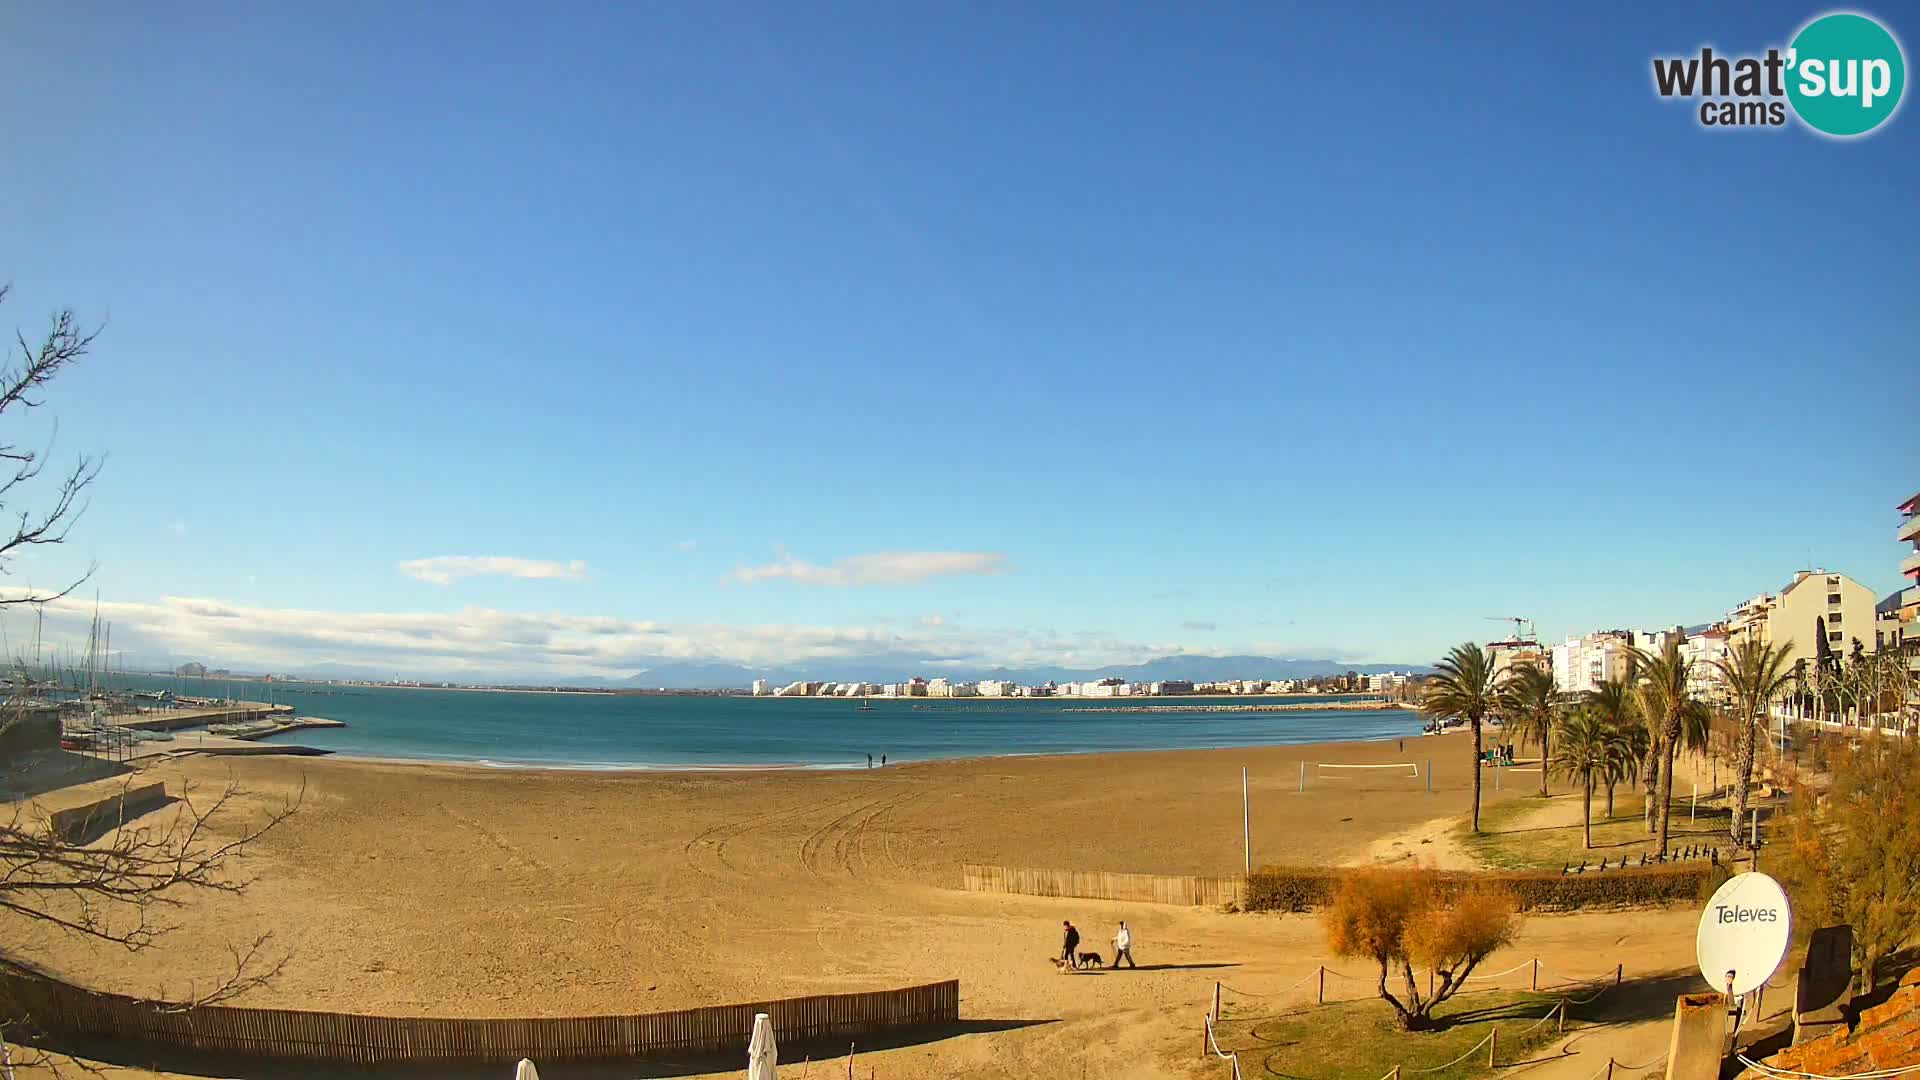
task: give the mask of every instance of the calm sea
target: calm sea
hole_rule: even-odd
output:
[[[1108,702],[1035,699],[873,700],[871,711],[859,711],[859,700],[585,695],[344,687],[275,682],[270,689],[273,700],[293,705],[297,713],[342,720],[347,728],[302,730],[277,739],[359,756],[604,769],[754,766],[864,767],[867,753],[896,762],[983,756],[1200,748],[1396,738],[1418,734],[1422,723],[1414,712],[1393,709],[1262,712],[1092,712]],[[264,684],[115,676],[116,685],[255,700],[269,696]],[[1275,699],[1204,699],[1211,703]]]

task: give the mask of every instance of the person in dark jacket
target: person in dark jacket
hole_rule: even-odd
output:
[[[1064,934],[1062,954],[1062,959],[1068,966],[1075,966],[1077,961],[1077,947],[1080,941],[1080,934],[1070,921],[1063,920]]]

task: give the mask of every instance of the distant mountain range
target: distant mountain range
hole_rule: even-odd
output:
[[[1333,659],[1243,655],[1221,656],[1175,654],[1136,664],[1083,668],[1054,666],[971,668],[905,655],[874,656],[842,664],[824,663],[757,667],[721,662],[660,658],[628,677],[507,673],[492,675],[384,671],[357,665],[321,663],[301,667],[292,677],[381,681],[404,677],[414,681],[503,686],[553,686],[619,689],[744,689],[762,677],[776,686],[798,681],[897,683],[919,676],[965,682],[993,679],[1028,685],[1085,681],[1116,677],[1132,682],[1179,680],[1295,679],[1352,672],[1369,674],[1392,671],[1427,672],[1425,665],[1349,663]]]
[[[1084,681],[1115,677],[1135,683],[1171,680],[1282,679],[1357,672],[1367,674],[1394,671],[1426,672],[1424,665],[1349,663],[1330,659],[1253,656],[1213,656],[1176,654],[1136,664],[1085,668],[1043,666],[1016,668],[963,668],[934,664],[915,658],[869,658],[840,671],[825,663],[804,668],[788,666],[758,668],[722,663],[665,662],[647,668],[623,680],[598,680],[580,685],[684,689],[745,687],[763,677],[776,686],[799,680],[856,681],[881,683],[904,682],[916,676],[943,677],[956,681],[1005,680],[1024,685]]]

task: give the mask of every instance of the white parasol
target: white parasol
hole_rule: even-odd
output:
[[[754,1026],[748,1052],[747,1080],[776,1080],[777,1048],[774,1031],[768,1014],[761,1013],[755,1015]]]

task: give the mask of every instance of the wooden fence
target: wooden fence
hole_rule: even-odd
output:
[[[649,1014],[562,1018],[490,1019],[412,1018],[214,1005],[189,1009],[164,1003],[90,991],[42,976],[0,970],[0,1007],[33,1028],[60,1035],[142,1043],[210,1054],[365,1065],[402,1062],[509,1063],[525,1056],[537,1061],[630,1059],[663,1055],[744,1054],[756,1012],[768,1013],[781,1043],[854,1036],[958,1021],[958,980],[892,990],[795,998]]]
[[[1243,901],[1244,879],[1020,868],[964,864],[962,870],[964,891],[1098,899],[1197,906],[1216,906]]]

